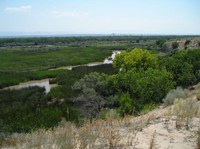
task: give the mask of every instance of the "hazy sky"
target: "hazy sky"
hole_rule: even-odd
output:
[[[94,33],[101,34],[119,33],[132,34],[200,34],[200,0],[0,0],[0,32],[28,32],[37,33],[41,32],[77,34],[89,33],[90,34]]]

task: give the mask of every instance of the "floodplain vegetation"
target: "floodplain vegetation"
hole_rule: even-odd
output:
[[[125,148],[148,148],[146,149],[159,148],[164,149],[166,146],[174,149],[179,148],[185,148],[190,149],[199,148],[200,142],[199,138],[200,128],[199,124],[200,120],[200,102],[198,98],[200,91],[200,84],[194,86],[194,90],[184,90],[185,97],[179,98],[183,91],[178,90],[174,92],[173,97],[173,103],[166,107],[162,106],[151,111],[146,114],[142,114],[136,117],[128,115],[122,118],[113,110],[109,110],[104,118],[105,119],[96,119],[85,121],[83,125],[77,127],[74,123],[68,122],[63,119],[58,126],[51,129],[40,129],[27,134],[23,133],[15,135],[11,135],[2,142],[2,147],[10,147],[26,149],[29,148],[39,148],[46,149],[50,148],[57,149],[73,149],[78,148],[83,149],[87,148],[92,149],[109,149],[116,148],[120,149]]]
[[[192,87],[200,81],[200,52],[197,37],[191,37],[186,40],[185,37],[143,37],[132,37],[94,37],[78,37],[76,38],[64,38],[56,39],[48,38],[6,39],[1,39],[0,56],[0,87],[2,88],[22,82],[35,79],[52,78],[51,83],[55,83],[59,85],[46,94],[43,88],[36,87],[32,87],[19,90],[0,90],[0,145],[5,147],[8,146],[13,146],[17,148],[67,148],[98,148],[135,147],[141,148],[137,142],[138,138],[136,133],[155,121],[159,112],[152,115],[148,112],[163,104],[166,108],[160,110],[168,122],[174,121],[176,127],[182,128],[182,123],[187,124],[190,120],[199,116],[199,90]],[[106,57],[110,56],[113,50],[123,50],[120,54],[116,55],[112,65],[108,64],[90,67],[84,66],[74,68],[71,70],[48,70],[55,67],[83,64],[96,61],[103,61]],[[150,138],[145,138],[149,141],[148,148],[153,148],[158,140],[156,139],[157,133],[151,132]],[[198,133],[196,123],[187,126],[187,131],[194,128],[197,135]],[[198,142],[199,138],[195,135],[193,142]],[[184,50],[178,50],[183,44]],[[132,133],[127,136],[129,128]],[[162,118],[158,118],[163,124]],[[187,88],[194,91],[188,91]],[[140,116],[135,118],[131,116]],[[191,95],[195,95],[194,99]]]

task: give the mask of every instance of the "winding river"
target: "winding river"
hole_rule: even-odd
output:
[[[112,55],[109,57],[105,58],[103,62],[92,62],[87,64],[77,65],[69,66],[65,66],[49,69],[50,70],[61,70],[59,69],[71,70],[76,67],[85,66],[91,67],[99,65],[107,64],[111,64],[112,63],[114,58],[115,58],[116,55],[121,53],[121,51],[113,51]]]
[[[35,80],[22,83],[21,83],[17,85],[7,87],[3,88],[3,90],[6,89],[12,89],[10,90],[25,88],[36,86],[43,87],[45,88],[45,93],[49,93],[51,89],[52,88],[58,86],[57,84],[50,84],[49,80],[51,79],[47,78],[45,79],[39,80]],[[112,55],[110,57],[106,58],[105,59],[103,62],[94,62],[86,64],[70,66],[66,66],[58,67],[53,69],[49,69],[50,71],[53,70],[57,70],[62,69],[71,70],[76,67],[85,66],[91,67],[99,65],[107,64],[111,64],[116,55],[121,53],[121,51],[113,51]]]

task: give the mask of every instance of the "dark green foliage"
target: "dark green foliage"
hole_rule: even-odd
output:
[[[48,128],[53,127],[58,124],[62,117],[66,118],[68,120],[77,121],[77,117],[78,118],[76,113],[67,102],[62,102],[64,103],[60,104],[57,101],[53,102],[51,96],[47,95],[45,95],[44,90],[45,89],[37,87],[34,87],[30,88],[18,90],[9,91],[11,90],[0,91],[0,122],[1,120],[0,127],[0,132],[28,132],[34,129],[43,128]],[[68,113],[65,112],[68,111]]]
[[[141,41],[150,40],[165,40],[181,38],[190,37],[196,37],[194,36],[85,36],[81,37],[81,36],[79,37],[42,37],[24,38],[1,38],[0,41],[0,45],[3,46],[25,46],[42,45],[60,45],[65,44],[76,45],[76,46],[80,44],[80,43],[89,42],[93,43],[103,41],[108,41],[110,42],[115,41],[120,42],[124,41],[128,41],[130,42],[136,40],[137,44],[141,39]]]
[[[185,42],[185,46],[189,45],[191,41],[192,40],[186,40]]]
[[[179,43],[177,42],[173,42],[172,45],[172,49],[177,49],[179,45]]]
[[[156,45],[159,45],[157,46],[162,47],[165,42],[167,41],[163,39],[161,39],[156,41]]]
[[[140,70],[132,69],[126,72],[119,72],[113,79],[114,85],[116,89],[119,93],[124,93],[129,92],[131,97],[134,101],[134,105],[136,112],[139,112],[143,106],[145,104],[153,102],[158,103],[162,102],[162,98],[164,98],[167,92],[173,88],[174,86],[174,82],[172,81],[172,77],[171,73],[167,72],[166,70],[162,70],[152,69],[151,68],[147,70],[146,71],[141,69]]]
[[[121,95],[119,101],[119,105],[120,105],[118,109],[119,114],[122,116],[126,115],[127,114],[133,114],[134,110],[134,102],[132,98],[131,98],[129,93],[128,92],[126,93]]]
[[[81,79],[80,80],[75,82],[75,84],[71,87],[75,90],[79,91],[80,93],[80,95],[73,100],[76,102],[78,103],[76,104],[82,104],[83,109],[84,108],[88,115],[93,116],[91,117],[97,116],[97,115],[102,109],[105,105],[106,103],[105,97],[109,95],[109,79],[108,75],[96,73],[97,72],[93,72],[86,75]]]
[[[190,64],[191,65],[192,65],[194,75],[195,74],[196,76],[196,74],[200,69],[200,49],[193,49],[195,50],[191,50],[178,52],[173,56],[184,61]]]
[[[119,94],[123,94],[127,92],[130,94],[130,98],[131,98],[135,106],[131,108],[136,110],[135,111],[135,112],[139,112],[143,107],[146,104],[154,102],[154,103],[158,103],[162,102],[162,98],[164,98],[167,92],[174,87],[174,84],[172,74],[164,69],[160,69],[158,65],[158,55],[142,49],[135,49],[129,52],[123,52],[119,55],[117,55],[115,60],[114,61],[113,65],[118,68],[122,70],[117,74],[112,77],[113,82],[113,86],[116,88],[115,89]],[[123,107],[125,103],[119,103],[119,107]]]
[[[196,50],[180,51],[176,52],[176,53],[169,57],[169,56],[161,58],[159,61],[160,65],[160,67],[164,67],[170,72],[173,74],[174,81],[176,82],[176,86],[180,86],[187,87],[196,83],[200,80],[199,72],[200,68],[200,50],[198,49],[194,49]]]
[[[145,114],[151,111],[156,108],[156,104],[154,103],[147,103],[149,104],[145,104],[142,109],[140,113],[143,114]]]
[[[196,78],[193,72],[193,68],[192,65],[186,62],[181,60],[182,59],[178,59],[173,57],[166,57],[168,58],[163,58],[160,62],[162,66],[166,66],[164,67],[168,70],[167,71],[172,73],[173,75],[173,79],[176,83],[176,86],[181,86],[186,87],[194,83],[195,81],[196,83]]]
[[[189,44],[191,43],[191,40],[186,40],[184,45],[185,47],[183,48],[187,49]]]
[[[45,71],[41,71],[25,72],[17,72],[13,71],[3,72],[0,71],[0,89],[4,87],[11,86],[11,85],[20,84],[18,83],[23,82],[31,80],[38,80],[48,78],[53,78],[57,76],[59,74],[65,71],[63,70],[57,70],[51,71],[45,70],[47,71],[43,70]]]
[[[60,88],[61,92],[62,92],[64,97],[68,99],[70,99],[78,94],[77,93],[77,92],[73,90],[72,89],[73,84],[80,79],[85,75],[91,72],[96,72],[109,74],[113,74],[117,72],[117,70],[112,68],[112,65],[108,64],[103,64],[105,65],[101,65],[92,67],[88,67],[84,66],[75,68],[71,71],[66,71],[57,76],[56,81],[59,85],[62,85],[62,88]]]

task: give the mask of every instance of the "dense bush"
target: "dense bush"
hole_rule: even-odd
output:
[[[19,83],[31,80],[38,80],[47,78],[51,78],[55,77],[59,74],[60,74],[65,71],[63,70],[55,70],[51,71],[45,70],[47,71],[41,71],[25,72],[19,72],[15,71],[1,72],[0,70],[0,89],[8,86],[19,84]]]
[[[80,103],[84,101],[88,101],[85,103],[91,103],[91,107],[101,107],[97,113],[101,111],[104,107],[113,108],[117,108],[120,115],[138,113],[155,107],[155,104],[161,103],[163,98],[166,97],[163,101],[167,104],[172,104],[174,97],[181,97],[185,96],[183,90],[181,93],[181,89],[173,90],[169,92],[172,89],[176,86],[181,86],[186,87],[195,83],[199,74],[199,70],[200,54],[199,50],[177,52],[171,56],[159,57],[158,54],[150,52],[146,50],[140,49],[129,50],[126,52],[122,52],[114,58],[113,66],[118,69],[118,73],[110,76],[104,77],[101,80],[102,75],[97,73],[93,74],[87,75],[73,86],[78,86],[77,84],[79,83],[79,87],[81,82],[82,88],[79,88],[82,91],[82,95],[78,98]],[[101,100],[104,104],[103,105],[95,106],[94,102],[92,103],[92,99],[98,99],[99,103]],[[104,85],[103,89],[98,88],[98,82],[99,78],[103,83],[99,83],[102,85],[108,84],[106,88]],[[110,91],[109,94],[105,94],[106,91]],[[86,88],[87,93],[83,93]],[[92,93],[92,98],[88,97]],[[109,82],[113,85],[108,86]],[[92,78],[93,75],[97,77]],[[94,78],[97,78],[96,82]]]
[[[156,45],[159,45],[157,46],[162,47],[165,42],[167,41],[163,39],[161,39],[156,41]]]
[[[106,103],[105,99],[109,94],[109,83],[108,79],[109,79],[108,75],[96,73],[97,72],[94,72],[84,76],[83,78],[78,81],[76,81],[74,85],[71,87],[75,90],[81,91],[80,92],[81,94],[73,100],[79,104],[82,104],[82,108],[83,106],[85,110],[83,111],[87,111],[87,115],[89,115],[93,117],[97,115],[102,109],[105,105]]]
[[[134,108],[134,102],[130,96],[130,95],[127,91],[127,93],[121,95],[119,101],[119,105],[120,105],[118,109],[118,111],[122,117],[123,116],[126,114],[133,114],[135,109]]]
[[[196,78],[193,72],[193,65],[188,63],[187,62],[180,59],[178,59],[174,57],[166,57],[161,59],[160,62],[161,67],[164,66],[169,73],[170,71],[173,75],[173,79],[176,83],[176,86],[181,86],[186,87],[196,82]]]
[[[176,52],[175,54],[169,57],[169,56],[166,57],[160,60],[161,66],[167,67],[166,68],[167,70],[172,73],[174,77],[174,81],[176,81],[177,85],[177,86],[181,86],[186,87],[190,85],[192,85],[200,81],[199,75],[200,65],[200,49],[194,49],[196,50],[180,51]]]
[[[165,70],[160,70],[149,68],[151,69],[146,70],[146,71],[141,69],[139,70],[133,69],[126,72],[119,72],[114,78],[113,82],[116,90],[120,93],[124,93],[129,92],[132,99],[134,103],[134,105],[136,112],[139,112],[145,104],[153,102],[158,103],[162,102],[162,98],[164,98],[168,91],[172,89],[174,86],[174,82],[172,81],[172,77],[171,73],[170,73]]]
[[[98,101],[103,101],[104,105],[98,106],[101,107],[96,114],[105,108],[117,108],[120,115],[130,114],[135,113],[140,113],[140,111],[144,111],[155,107],[155,105],[164,101],[167,104],[172,104],[174,97],[184,97],[183,92],[178,88],[174,91],[169,92],[172,89],[177,86],[187,87],[195,83],[199,76],[199,70],[200,54],[199,50],[187,51],[183,51],[177,52],[171,56],[159,57],[158,54],[150,52],[146,50],[138,49],[130,50],[130,49],[126,52],[121,52],[114,60],[113,66],[118,69],[118,73],[107,77],[103,77],[101,85],[110,83],[112,84],[106,87],[104,85],[103,90],[97,87],[99,81],[94,81],[94,78],[88,77],[94,75],[96,79],[102,75],[100,74],[92,74],[84,76],[79,82],[83,88],[79,88],[82,92],[82,95],[78,97],[80,103],[84,101],[87,103],[91,103],[91,106],[89,107],[96,107],[93,101],[90,99],[98,99]],[[84,94],[84,88],[87,88],[87,92],[88,93]],[[110,91],[109,94],[105,94],[105,91]],[[92,98],[89,98],[90,93],[92,93]],[[166,96],[167,97],[163,100],[162,99]],[[74,85],[77,86],[77,83]]]
[[[0,132],[28,132],[34,129],[41,128],[49,128],[54,126],[63,118],[74,121],[78,118],[76,113],[67,102],[64,101],[62,104],[57,101],[53,101],[51,97],[51,96],[46,95],[43,88],[35,87],[30,87],[32,88],[28,88],[19,90],[6,90],[0,91]],[[68,113],[65,112],[68,111]]]
[[[179,45],[179,43],[177,42],[173,42],[172,45],[172,49],[177,49]]]

